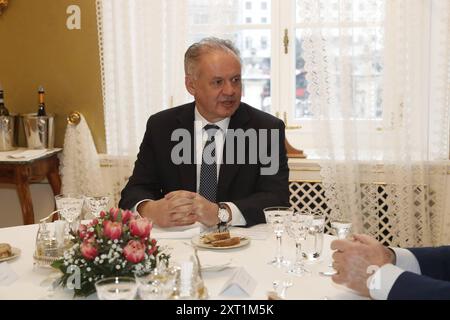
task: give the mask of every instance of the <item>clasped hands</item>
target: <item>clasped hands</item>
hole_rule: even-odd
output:
[[[369,297],[370,293],[368,282],[369,277],[375,272],[377,268],[389,263],[395,264],[395,254],[388,248],[384,246],[372,237],[361,234],[354,234],[352,239],[336,240],[332,241],[331,245],[331,249],[336,251],[332,254],[333,262],[333,268],[338,272],[331,277],[335,283],[344,285],[356,291],[362,295]]]
[[[191,225],[197,221],[209,227],[215,225],[219,222],[217,214],[218,212],[218,205],[206,199],[198,193],[183,190],[179,190],[168,193],[162,199],[153,201],[142,202],[138,208],[138,213],[151,219],[153,223],[160,227],[169,227]]]

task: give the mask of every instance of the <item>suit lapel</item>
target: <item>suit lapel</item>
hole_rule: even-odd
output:
[[[240,166],[234,163],[229,164],[225,163],[226,161],[226,155],[227,151],[226,146],[226,138],[225,140],[222,159],[222,163],[220,169],[218,184],[218,192],[217,197],[218,201],[222,201],[226,200],[227,191],[229,188],[233,179],[239,171]],[[228,129],[241,129],[246,130],[247,128],[246,124],[250,120],[246,106],[241,103],[240,107],[236,111],[231,118],[229,124]]]
[[[183,190],[187,190],[189,191],[196,192],[196,166],[194,162],[195,157],[194,140],[194,110],[195,104],[193,103],[177,115],[177,119],[179,123],[179,128],[183,128],[189,131],[190,134],[191,144],[190,148],[191,152],[191,160],[190,164],[180,164],[178,167],[181,186]]]

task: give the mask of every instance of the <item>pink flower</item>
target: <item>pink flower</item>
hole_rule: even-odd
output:
[[[105,211],[101,211],[100,213],[100,217],[103,219],[106,215],[106,212]]]
[[[94,226],[98,224],[98,219],[96,218],[94,218],[91,223],[93,227]]]
[[[122,223],[125,224],[132,218],[134,217],[134,213],[132,211],[128,210],[124,210],[123,212],[122,210]]]
[[[134,240],[130,240],[124,248],[123,250],[123,254],[126,260],[132,263],[138,263],[145,259],[145,246],[142,242]]]
[[[112,222],[114,221],[105,220],[103,223],[104,231],[104,235],[108,238],[112,240],[118,239],[121,237],[122,233],[122,223],[120,222]]]
[[[142,239],[147,238],[149,237],[152,227],[152,225],[147,218],[141,218],[139,219],[132,219],[130,223],[130,231],[132,236],[136,236],[142,238]]]
[[[80,250],[83,257],[87,260],[94,260],[96,256],[97,258],[98,252],[98,251],[95,245],[95,240],[91,238],[91,239],[84,240],[80,247]]]
[[[117,217],[118,217],[120,210],[119,208],[111,208],[109,211],[110,216],[110,220],[115,221],[117,221]]]
[[[84,240],[92,237],[94,233],[87,230],[91,227],[83,224],[79,224],[81,225],[78,228],[78,232],[80,239]]]

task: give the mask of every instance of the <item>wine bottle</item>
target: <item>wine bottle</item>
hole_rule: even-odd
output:
[[[45,103],[45,92],[43,87],[41,85],[38,90],[39,101],[39,105],[37,113],[37,116],[46,116]]]
[[[4,95],[3,88],[0,84],[0,116],[9,116],[9,112],[4,103]]]

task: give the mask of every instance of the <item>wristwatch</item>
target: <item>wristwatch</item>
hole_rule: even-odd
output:
[[[230,214],[228,210],[226,205],[222,203],[218,203],[219,208],[218,213],[219,223],[220,225],[224,225],[228,224],[230,218]]]

